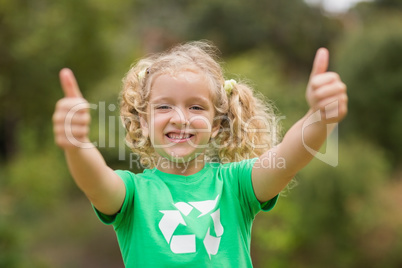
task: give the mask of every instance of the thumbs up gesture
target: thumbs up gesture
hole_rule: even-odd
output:
[[[58,146],[65,149],[83,148],[85,144],[89,143],[88,133],[89,133],[90,114],[88,110],[89,106],[88,102],[83,98],[73,73],[70,69],[65,68],[60,71],[60,81],[65,96],[57,102],[54,114],[53,115],[53,128],[55,137],[55,141]]]
[[[346,92],[346,85],[341,80],[338,74],[334,72],[329,72],[327,71],[329,63],[329,54],[328,50],[324,48],[320,48],[317,52],[314,61],[312,70],[306,92],[306,99],[313,113],[320,109],[321,115],[321,122],[328,124],[331,123],[336,123],[342,120],[347,115],[347,102],[348,100]]]

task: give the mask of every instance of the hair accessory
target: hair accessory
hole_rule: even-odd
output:
[[[232,79],[228,80],[226,80],[224,84],[224,88],[227,94],[230,94],[232,91],[234,87],[237,83],[236,80]]]
[[[145,78],[146,73],[148,73],[148,68],[146,69],[144,69],[138,73],[138,78],[140,81],[143,80],[144,76]]]

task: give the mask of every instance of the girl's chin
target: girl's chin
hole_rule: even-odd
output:
[[[178,164],[187,163],[203,155],[203,153],[189,154],[178,154],[173,152],[169,154],[165,154],[161,155],[162,157],[171,162],[178,163]]]

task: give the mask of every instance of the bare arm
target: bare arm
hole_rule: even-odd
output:
[[[261,203],[269,200],[278,194],[290,181],[297,173],[311,161],[314,156],[310,151],[318,151],[335,125],[345,117],[347,113],[347,102],[346,87],[339,78],[338,74],[327,71],[329,56],[327,49],[318,49],[306,93],[307,102],[309,103],[310,109],[305,116],[292,126],[286,134],[281,144],[263,154],[253,167],[252,176],[253,187],[257,198]],[[265,164],[269,158],[273,163],[272,158],[283,159],[284,165],[278,166]],[[330,126],[328,132],[327,125]]]
[[[83,98],[73,74],[70,69],[63,69],[60,73],[60,79],[65,97],[57,102],[53,118],[54,131],[56,144],[65,151],[66,160],[71,174],[79,188],[85,193],[88,198],[97,209],[103,213],[110,215],[114,214],[119,211],[125,197],[125,186],[123,182],[107,165],[99,151],[91,144],[88,138],[90,119],[87,101]]]

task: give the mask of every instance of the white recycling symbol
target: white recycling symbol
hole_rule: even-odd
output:
[[[179,225],[180,224],[187,226],[181,214],[188,216],[191,211],[195,208],[201,213],[198,217],[199,218],[209,214],[212,219],[216,237],[210,234],[210,226],[207,231],[203,243],[210,259],[212,254],[213,256],[217,254],[219,248],[221,237],[224,231],[223,227],[220,221],[220,208],[211,213],[216,207],[219,195],[214,200],[210,200],[194,202],[178,202],[173,205],[179,210],[161,210],[160,212],[164,214],[159,224],[159,227],[164,237],[169,245],[172,252],[177,254],[188,253],[192,253],[196,252],[196,238],[195,234],[187,235],[173,235],[174,232]]]

